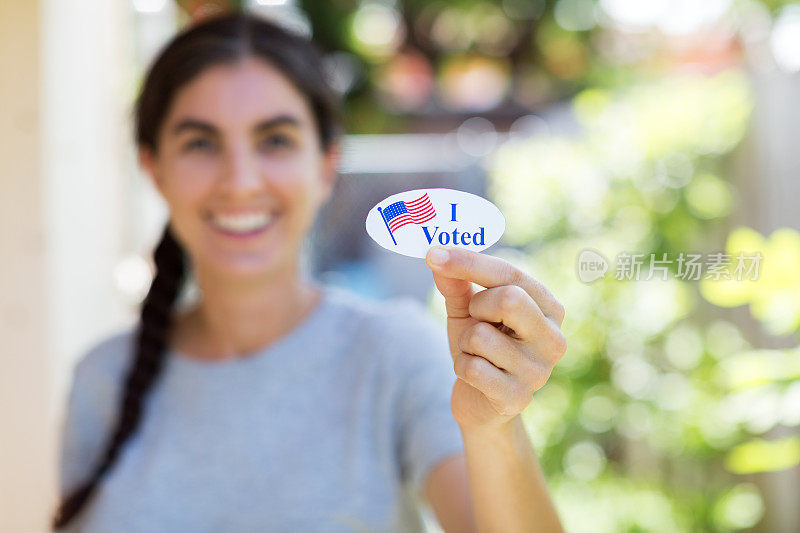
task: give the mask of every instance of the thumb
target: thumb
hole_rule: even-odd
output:
[[[431,250],[442,249],[438,247],[432,247],[426,255],[426,263],[431,269],[435,285],[444,298],[448,318],[465,318],[469,316],[469,304],[474,293],[472,283],[463,279],[448,277],[440,272],[441,268],[447,263],[433,263]]]

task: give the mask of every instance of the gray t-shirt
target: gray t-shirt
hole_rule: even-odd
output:
[[[265,348],[246,357],[217,361],[199,361],[170,348],[161,377],[147,398],[143,420],[90,501],[65,531],[113,532],[422,531],[419,496],[427,473],[440,460],[463,451],[462,436],[449,408],[454,376],[445,328],[422,305],[407,297],[374,301],[333,285],[323,285],[324,299],[295,328]],[[60,486],[62,494],[78,485],[90,472],[117,415],[119,396],[133,345],[135,325],[99,341],[79,361],[74,371],[62,441]]]

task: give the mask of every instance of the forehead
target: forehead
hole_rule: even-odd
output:
[[[310,120],[310,110],[304,96],[280,70],[264,60],[249,57],[235,63],[215,65],[205,69],[177,92],[173,101],[166,124],[189,116],[210,121],[222,128],[251,125],[266,118],[283,114],[293,115],[303,122]]]

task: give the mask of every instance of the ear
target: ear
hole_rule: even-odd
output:
[[[340,141],[332,141],[323,156],[322,167],[322,177],[324,189],[322,204],[326,203],[329,200],[339,175],[339,167],[341,151]]]
[[[163,183],[159,173],[156,156],[149,147],[144,146],[139,148],[138,153],[139,163],[145,170],[154,187],[163,195]]]

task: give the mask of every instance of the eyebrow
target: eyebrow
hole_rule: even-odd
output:
[[[199,119],[189,118],[182,120],[175,125],[172,130],[173,135],[177,136],[184,131],[191,130],[200,130],[212,135],[218,135],[219,131],[217,127],[210,123]],[[300,120],[291,115],[284,114],[259,122],[254,128],[254,133],[259,133],[283,125],[300,126]]]

